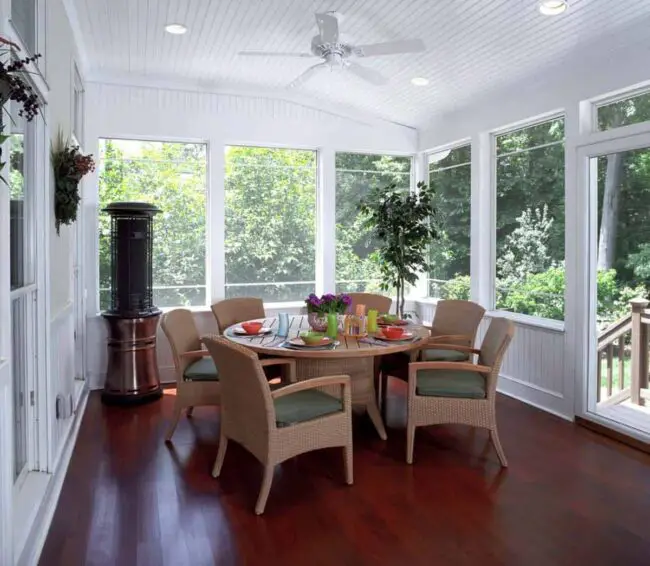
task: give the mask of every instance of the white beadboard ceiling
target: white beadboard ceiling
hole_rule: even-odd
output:
[[[585,50],[649,49],[650,0],[570,0],[570,9],[560,17],[544,17],[537,11],[537,0],[123,0],[72,0],[89,77],[127,81],[170,81],[179,86],[200,85],[207,88],[281,93],[288,83],[318,59],[243,58],[236,53],[241,50],[308,51],[312,35],[316,35],[315,11],[336,10],[341,16],[340,27],[343,39],[356,45],[410,38],[422,38],[427,51],[413,55],[396,55],[360,60],[391,78],[387,86],[372,86],[349,74],[322,72],[300,89],[299,95],[317,104],[332,103],[415,127],[423,127],[437,114],[462,106],[489,90],[513,84],[558,65],[578,65]],[[166,23],[182,23],[188,27],[188,34],[176,37],[163,31]],[[427,87],[412,86],[410,78],[423,75],[431,81]]]

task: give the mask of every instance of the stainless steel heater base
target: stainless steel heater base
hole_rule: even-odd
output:
[[[107,404],[131,404],[144,403],[159,399],[162,393],[156,356],[156,332],[161,313],[157,312],[150,316],[139,318],[124,318],[106,313],[102,314],[109,326],[107,374],[101,400]]]

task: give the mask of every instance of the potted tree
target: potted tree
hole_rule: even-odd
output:
[[[374,187],[360,205],[360,212],[365,215],[365,223],[371,230],[379,245],[377,252],[382,280],[381,289],[385,291],[395,289],[397,298],[397,316],[404,318],[405,292],[407,285],[414,285],[420,273],[425,272],[429,266],[427,255],[428,246],[439,237],[435,222],[436,210],[434,202],[435,190],[421,181],[414,193],[400,189],[394,184],[384,187]]]

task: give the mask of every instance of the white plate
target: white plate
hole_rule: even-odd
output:
[[[241,327],[237,327],[233,329],[233,333],[237,335],[244,336],[256,336],[267,335],[271,333],[273,329],[266,327],[264,327],[259,330],[257,334],[251,334],[247,332]]]

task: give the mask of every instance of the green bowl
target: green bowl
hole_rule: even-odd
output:
[[[312,332],[305,332],[300,335],[301,339],[306,343],[304,344],[312,345],[320,343],[325,337],[324,333]]]
[[[397,315],[385,313],[385,314],[380,315],[381,319],[389,324],[398,320],[398,316]]]

